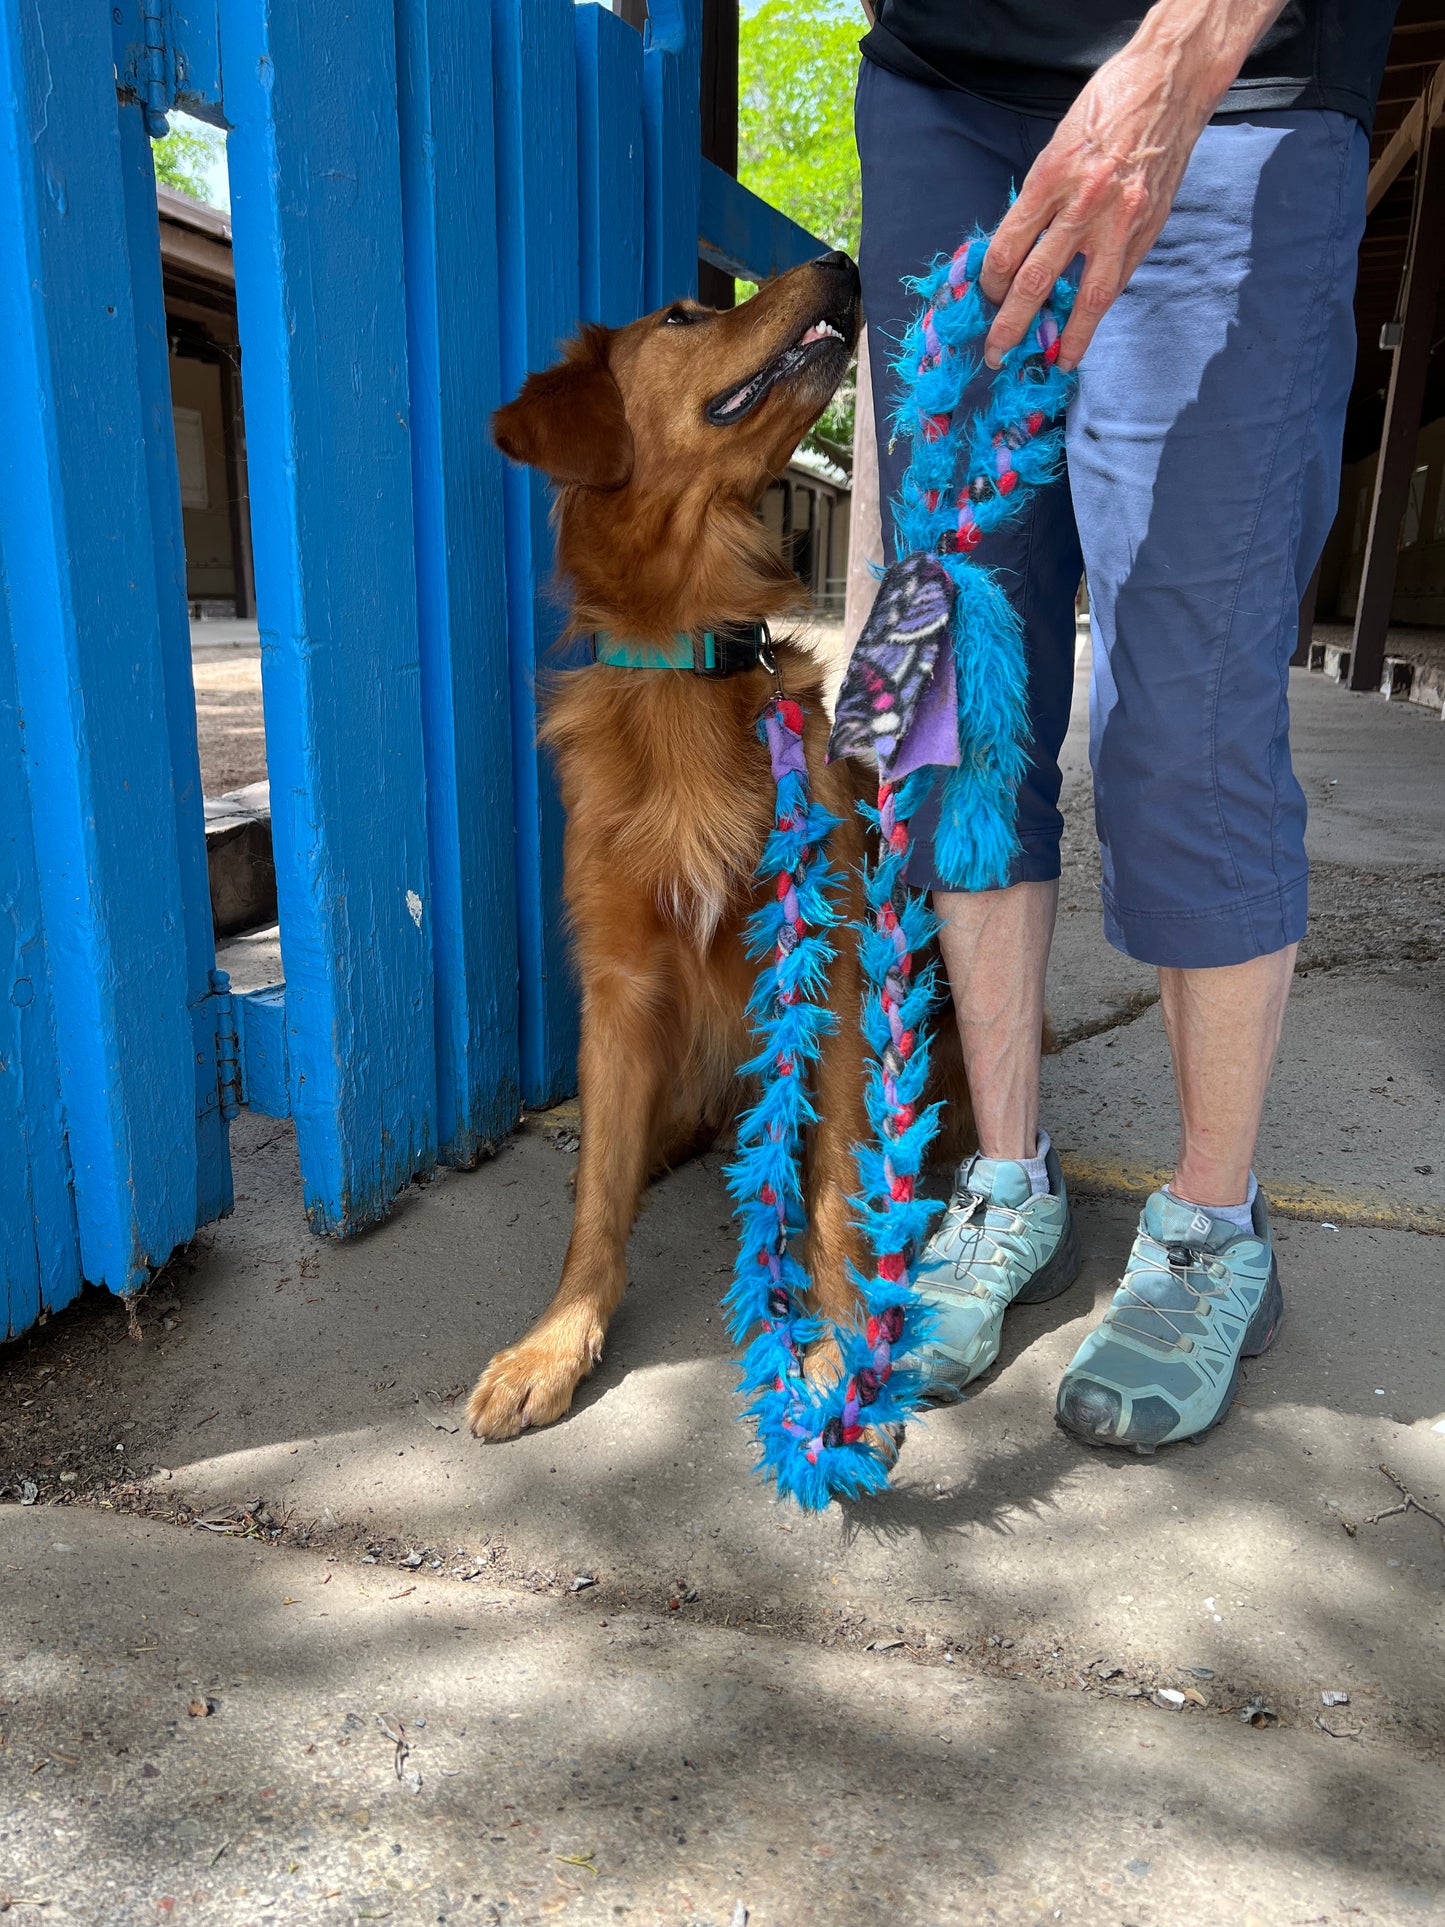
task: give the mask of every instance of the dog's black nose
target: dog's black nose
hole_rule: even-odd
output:
[[[816,258],[813,265],[839,270],[851,270],[854,265],[850,256],[845,252],[838,250],[831,250]]]

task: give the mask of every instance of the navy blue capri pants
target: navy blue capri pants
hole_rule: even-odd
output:
[[[1354,365],[1353,289],[1368,167],[1368,139],[1354,119],[1333,111],[1298,110],[1223,117],[1204,129],[1160,238],[1099,327],[1085,358],[1067,426],[1067,472],[1038,494],[1025,515],[984,537],[976,556],[1000,572],[1023,623],[1028,657],[1032,763],[1018,803],[1021,852],[1012,881],[1060,876],[1059,755],[1072,705],[1077,583],[1086,572],[1092,619],[1091,753],[1106,935],[1125,954],[1158,966],[1225,966],[1275,952],[1302,938],[1307,916],[1306,802],[1289,762],[1288,673],[1301,601],[1336,512],[1344,416]],[[900,283],[978,227],[993,228],[1055,125],[961,92],[924,86],[863,61],[856,104],[863,187],[861,267],[877,421],[886,556],[894,555],[888,508],[907,461],[907,442],[887,447],[894,392],[888,366],[911,310]],[[934,888],[930,812],[919,812],[913,883]]]

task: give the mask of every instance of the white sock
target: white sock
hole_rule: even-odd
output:
[[[1253,1230],[1252,1208],[1258,1191],[1257,1179],[1250,1171],[1246,1201],[1238,1205],[1227,1206],[1204,1204],[1184,1198],[1168,1184],[1164,1187],[1167,1194],[1176,1201],[1192,1209],[1203,1211],[1216,1220],[1227,1222],[1244,1231]]]
[[[1042,1195],[1050,1192],[1050,1181],[1046,1166],[1046,1158],[1051,1146],[1048,1134],[1040,1127],[1037,1133],[1037,1146],[1035,1156],[1018,1161],[1028,1176],[1031,1188],[1031,1195]]]

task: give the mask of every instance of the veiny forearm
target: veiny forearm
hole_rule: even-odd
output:
[[[1060,128],[1062,154],[1084,163],[1107,156],[1123,176],[1177,156],[1181,165],[1262,32],[1282,10],[1284,0],[1159,0],[1123,49],[1099,69]]]
[[[1157,0],[1124,51],[1154,56],[1177,83],[1210,104],[1210,114],[1235,78],[1254,44],[1282,11],[1286,0]]]
[[[1082,356],[1096,327],[1155,240],[1167,216],[1195,143],[1256,41],[1283,9],[1284,0],[1158,0],[1129,42],[1094,73],[1038,158],[992,240],[983,268],[982,290],[1000,306],[986,343],[986,357],[993,367],[1022,338],[1056,278],[1076,256],[1084,256],[1086,267],[1060,348],[1060,366],[1073,367]]]

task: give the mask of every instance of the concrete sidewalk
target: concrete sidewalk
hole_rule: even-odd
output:
[[[238,1210],[173,1264],[136,1313],[96,1294],[0,1356],[0,1487],[34,1502],[0,1512],[0,1887],[61,1921],[735,1921],[937,1922],[1159,1927],[1445,1919],[1445,1830],[1439,1793],[1445,1702],[1445,1346],[1441,1337],[1445,1058],[1438,978],[1444,940],[1445,732],[1421,709],[1380,703],[1297,677],[1297,759],[1313,805],[1317,906],[1258,1165],[1289,1211],[1278,1231],[1290,1320],[1206,1446],[1139,1461],[1078,1449],[1051,1421],[1056,1378],[1111,1292],[1138,1207],[1128,1191],[1172,1158],[1173,1119],[1151,977],[1102,945],[1080,739],[1070,741],[1068,871],[1051,998],[1066,1048],[1047,1065],[1046,1115],[1080,1188],[1085,1275],[1061,1301],[1011,1314],[1000,1367],[965,1404],[912,1429],[889,1497],[812,1520],[776,1506],[753,1478],[717,1304],[732,1258],[719,1157],[703,1158],[660,1184],[633,1237],[629,1290],[602,1366],[563,1425],[486,1449],[460,1428],[464,1392],[492,1349],[516,1336],[550,1296],[568,1237],[572,1138],[538,1119],[484,1166],[411,1191],[387,1225],[343,1247],[304,1233],[291,1127],[244,1115],[235,1129]]]

